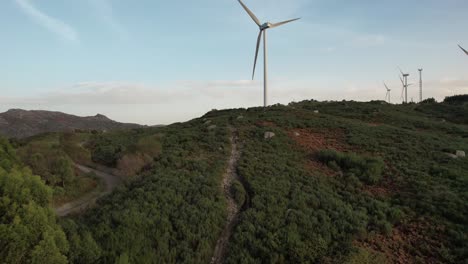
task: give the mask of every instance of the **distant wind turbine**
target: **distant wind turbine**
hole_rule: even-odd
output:
[[[419,78],[420,76],[419,83],[419,95],[420,99],[419,102],[422,102],[423,100],[423,83],[422,74],[423,70],[421,67],[419,70],[418,68],[419,74]]]
[[[384,85],[387,91],[386,95],[385,100],[386,101],[389,103],[391,103],[391,89],[389,89],[389,88],[384,81]]]
[[[402,76],[400,76],[400,80],[401,80],[403,86],[402,95],[402,100],[403,98],[403,93],[404,95],[404,102],[407,103],[408,103],[408,87],[412,85],[413,84],[408,84],[408,78],[410,75],[409,73],[405,73],[400,69],[402,68],[398,67]]]
[[[256,66],[261,39],[263,34],[264,46],[263,45],[264,56],[264,106],[267,107],[268,105],[267,97],[268,87],[268,82],[267,59],[267,29],[273,28],[301,19],[299,18],[293,19],[277,23],[273,23],[267,22],[262,25],[260,21],[251,10],[249,10],[247,6],[240,0],[238,0],[239,2],[245,10],[255,23],[259,26],[260,30],[257,41],[255,57],[253,69],[252,80],[254,79]]]

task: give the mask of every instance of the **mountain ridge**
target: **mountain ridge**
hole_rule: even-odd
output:
[[[63,132],[77,130],[92,130],[105,131],[119,129],[129,129],[143,127],[141,125],[129,123],[121,123],[113,120],[102,114],[97,114],[94,116],[85,116],[83,117],[64,113],[57,111],[35,110],[27,110],[14,108],[0,114],[0,134],[10,138],[24,138],[48,132]]]

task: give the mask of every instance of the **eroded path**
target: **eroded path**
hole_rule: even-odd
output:
[[[242,205],[238,205],[235,200],[232,191],[232,185],[234,180],[237,180],[242,183],[242,182],[237,172],[237,165],[240,155],[239,145],[238,138],[236,131],[232,131],[232,135],[230,139],[231,143],[231,152],[227,168],[225,173],[223,177],[222,186],[225,195],[228,203],[228,208],[227,209],[228,213],[225,227],[220,237],[217,242],[214,254],[211,261],[212,264],[218,264],[223,263],[227,250],[228,243],[232,233],[234,227],[237,224]]]
[[[80,212],[86,209],[91,205],[99,198],[112,192],[112,191],[121,181],[120,177],[113,175],[84,166],[83,165],[75,164],[76,168],[85,173],[93,172],[97,177],[103,180],[104,184],[104,189],[97,189],[75,200],[65,204],[55,209],[58,216],[63,217],[71,214]]]

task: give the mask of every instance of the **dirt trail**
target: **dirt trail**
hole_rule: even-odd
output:
[[[227,206],[228,213],[226,221],[226,225],[220,237],[217,242],[214,254],[211,260],[211,264],[218,264],[223,263],[227,250],[228,243],[232,233],[233,228],[237,224],[240,213],[243,205],[238,205],[235,200],[231,189],[233,181],[237,180],[242,183],[242,182],[237,172],[237,165],[240,155],[239,147],[238,138],[236,131],[232,131],[232,135],[230,139],[231,143],[231,152],[227,168],[225,173],[223,177],[222,186],[225,195],[228,203],[228,208]]]
[[[80,212],[84,210],[94,203],[97,199],[112,192],[112,190],[122,181],[119,177],[81,165],[75,164],[76,168],[85,173],[93,172],[97,177],[102,179],[104,183],[105,187],[104,189],[98,189],[86,194],[83,196],[75,200],[65,204],[55,209],[58,216],[63,217],[68,215],[74,213]]]

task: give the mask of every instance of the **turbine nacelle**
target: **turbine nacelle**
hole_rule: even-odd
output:
[[[272,23],[268,22],[266,23],[265,23],[260,26],[260,30],[265,30],[272,27],[273,25]]]

